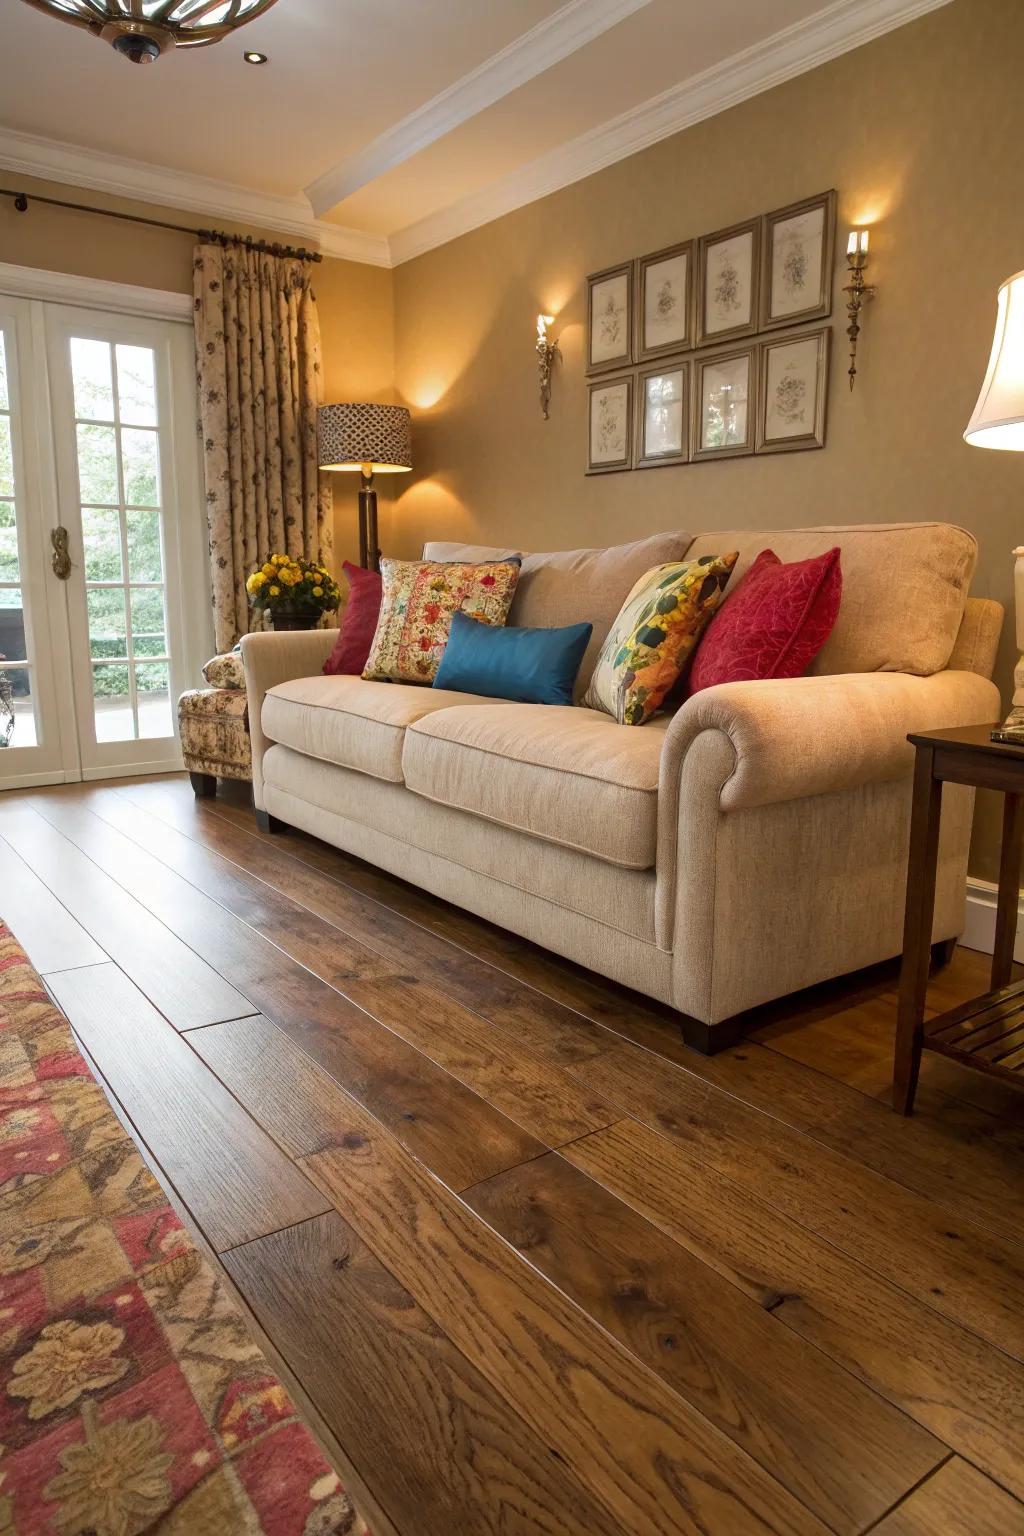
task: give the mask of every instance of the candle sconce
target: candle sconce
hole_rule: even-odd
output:
[[[847,258],[849,281],[843,290],[848,296],[847,308],[849,317],[848,331],[850,364],[848,370],[851,392],[854,386],[857,370],[856,363],[857,347],[860,330],[859,316],[862,305],[875,295],[876,289],[874,285],[866,284],[864,276],[868,261],[869,230],[864,229],[850,231],[847,248]]]
[[[543,418],[548,421],[551,392],[551,381],[553,364],[558,354],[558,343],[548,339],[547,327],[553,323],[554,316],[538,313],[535,349],[538,361],[540,388],[540,400]]]

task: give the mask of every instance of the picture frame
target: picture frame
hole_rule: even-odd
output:
[[[635,307],[637,324],[636,359],[639,363],[691,349],[694,344],[693,298],[695,290],[695,241],[689,240],[639,258],[637,264]]]
[[[633,410],[634,378],[631,373],[610,378],[597,380],[588,385],[588,421],[587,475],[602,474],[631,469],[633,464]]]
[[[809,330],[775,335],[759,344],[757,433],[756,450],[757,454],[824,448],[825,439],[829,369],[832,332],[828,325]]]
[[[694,359],[691,392],[690,457],[693,462],[750,455],[755,451],[756,437],[758,373],[757,365],[758,345],[753,343],[698,356]]]
[[[689,458],[690,362],[684,359],[665,360],[658,366],[639,371],[636,386],[636,437],[633,467],[640,469],[687,463]]]
[[[764,215],[760,325],[761,330],[797,324],[829,316],[832,310],[837,194],[833,189]]]
[[[634,263],[630,261],[588,276],[587,331],[587,374],[591,375],[618,370],[633,363],[634,299]]]
[[[753,334],[757,330],[760,310],[759,288],[762,244],[762,217],[760,216],[699,238],[697,254],[697,294],[696,337],[698,346],[723,343]]]

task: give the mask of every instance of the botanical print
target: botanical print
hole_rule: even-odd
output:
[[[776,223],[772,229],[770,318],[774,319],[802,312],[818,305],[821,301],[822,253],[825,228],[825,209],[819,206]]]
[[[643,458],[652,458],[682,454],[684,442],[685,369],[677,369],[648,376],[644,382]]]
[[[753,264],[754,234],[748,231],[708,246],[706,256],[704,299],[705,332],[710,335],[749,324],[753,313]]]
[[[590,360],[593,365],[629,357],[630,350],[629,331],[629,273],[622,272],[595,284],[591,296],[591,320]]]
[[[591,463],[596,466],[625,462],[628,456],[629,412],[629,386],[627,380],[592,390],[590,431],[591,447]]]
[[[688,255],[684,253],[647,265],[644,274],[643,314],[643,346],[649,350],[687,342],[687,295]]]
[[[702,387],[700,447],[710,449],[744,445],[748,442],[748,408],[750,361],[748,354],[704,365],[702,377]]]
[[[772,346],[769,350],[766,377],[765,436],[768,441],[808,435],[815,428],[819,341],[815,337]]]

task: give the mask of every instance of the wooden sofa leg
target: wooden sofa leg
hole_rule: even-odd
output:
[[[679,1013],[680,1025],[685,1044],[702,1055],[711,1056],[734,1045],[744,1038],[753,1023],[747,1016],[740,1014],[711,1025],[684,1014]]]
[[[216,796],[217,786],[217,780],[214,775],[195,771],[190,771],[189,775],[195,798],[209,798]]]
[[[953,958],[958,942],[957,938],[951,938],[931,944],[931,972],[939,971],[949,965]]]
[[[260,831],[273,834],[281,834],[290,830],[288,824],[261,809],[255,809],[255,817],[257,826]]]

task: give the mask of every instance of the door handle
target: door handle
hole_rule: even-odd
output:
[[[68,550],[68,541],[69,537],[67,529],[59,525],[52,530],[50,535],[53,548],[51,562],[54,573],[60,580],[67,581],[71,573],[72,564]]]

